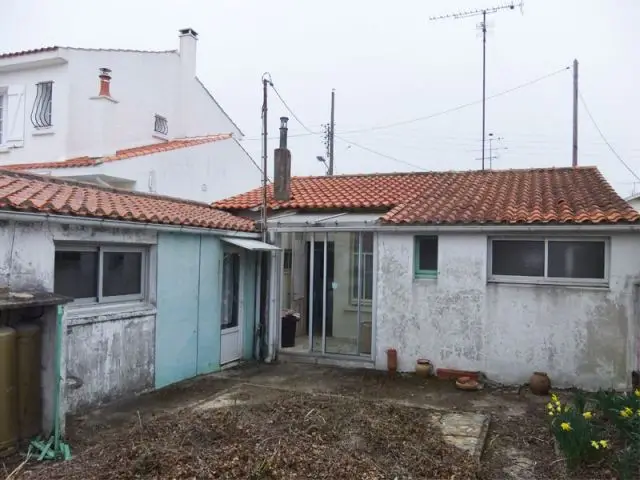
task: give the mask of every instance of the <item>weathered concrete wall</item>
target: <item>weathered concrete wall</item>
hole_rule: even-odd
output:
[[[638,236],[633,234],[615,234],[611,237],[610,288],[590,288],[559,286],[543,286],[487,283],[487,234],[439,234],[438,279],[415,279],[413,273],[413,236],[393,233],[379,234],[377,299],[376,368],[386,369],[386,349],[397,348],[400,370],[412,371],[418,358],[428,358],[440,367],[483,371],[494,380],[510,384],[525,383],[534,370],[547,371],[556,386],[576,386],[589,389],[604,387],[624,388],[628,385],[635,360],[635,341],[637,328],[633,307],[633,285],[640,277],[640,244]]]
[[[119,396],[135,394],[153,386],[156,290],[155,285],[155,247],[157,235],[150,231],[71,226],[43,223],[0,222],[0,286],[9,286],[13,289],[38,289],[53,291],[55,242],[74,242],[150,245],[149,300],[143,304],[107,304],[83,306],[68,305],[65,309],[63,342],[62,377],[66,400],[62,410],[72,412],[76,409],[109,401]],[[53,354],[55,334],[55,308],[46,314],[46,324],[43,333],[43,388],[45,408],[51,403],[52,378]],[[47,425],[52,422],[48,412],[43,423]]]
[[[73,412],[92,406],[153,388],[154,372],[155,330],[155,311],[148,308],[142,308],[137,312],[129,312],[86,317],[74,316],[72,312],[68,313],[67,363],[67,410]]]

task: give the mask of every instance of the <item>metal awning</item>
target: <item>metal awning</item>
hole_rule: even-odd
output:
[[[352,213],[348,212],[334,213],[299,213],[295,212],[273,217],[267,220],[268,225],[274,228],[319,227],[329,228],[334,227],[351,227],[356,228],[375,225],[384,213]]]
[[[276,251],[281,249],[276,246],[262,242],[257,240],[244,238],[226,237],[222,237],[222,241],[248,250],[255,251]]]

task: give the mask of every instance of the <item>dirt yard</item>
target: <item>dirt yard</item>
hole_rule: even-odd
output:
[[[517,389],[488,389],[478,392],[461,392],[448,382],[431,379],[426,381],[408,376],[391,379],[383,373],[291,364],[271,366],[261,365],[217,374],[69,419],[68,434],[74,457],[71,462],[51,464],[29,463],[14,479],[112,479],[165,478],[275,479],[303,478],[360,479],[560,479],[565,478],[563,464],[557,460],[544,415],[539,414],[547,399],[533,396]],[[451,444],[433,420],[451,412],[479,412],[490,416],[490,425],[479,464],[476,456]]]

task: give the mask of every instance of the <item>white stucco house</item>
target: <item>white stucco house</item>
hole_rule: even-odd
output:
[[[191,28],[180,30],[178,51],[148,51],[54,47],[0,54],[0,167],[74,179],[109,186],[209,202],[245,191],[260,181],[260,170],[240,144],[243,134],[196,75],[197,35]]]
[[[626,200],[632,207],[638,211],[640,211],[640,194],[634,194],[626,198]]]
[[[625,388],[631,385],[633,372],[640,369],[640,214],[619,197],[595,167],[516,170],[380,174],[293,178],[286,199],[275,200],[271,185],[268,192],[268,228],[270,241],[281,248],[271,274],[271,299],[275,311],[293,310],[302,316],[297,323],[291,315],[272,316],[269,332],[270,352],[280,358],[387,369],[388,349],[396,349],[400,371],[414,371],[417,359],[428,359],[438,368],[484,373],[490,380],[513,385],[525,384],[534,371],[547,371],[555,387]],[[215,207],[246,217],[259,218],[262,197],[260,188],[214,203]]]

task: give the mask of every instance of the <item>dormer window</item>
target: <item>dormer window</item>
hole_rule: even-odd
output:
[[[53,82],[51,81],[37,83],[36,86],[37,90],[31,114],[31,121],[34,127],[39,128],[46,128],[52,126],[52,94]]]
[[[163,136],[169,135],[168,134],[168,122],[166,118],[160,115],[156,114],[155,116],[154,127],[154,132]]]

